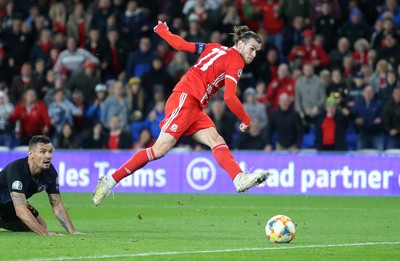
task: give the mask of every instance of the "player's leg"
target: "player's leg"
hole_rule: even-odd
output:
[[[118,169],[112,176],[116,183],[117,183],[124,178],[130,175],[137,170],[145,166],[149,162],[157,159],[162,157],[169,151],[173,148],[177,141],[171,134],[167,133],[160,133],[160,134],[153,146],[145,149],[140,150],[135,154]]]
[[[154,145],[151,147],[137,151],[130,159],[123,164],[120,168],[116,170],[112,176],[105,176],[100,178],[97,186],[94,192],[93,201],[96,206],[100,204],[105,197],[109,194],[114,186],[124,178],[132,174],[137,170],[145,166],[149,162],[157,159],[162,157],[169,151],[173,148],[177,141],[171,134],[161,132]]]
[[[190,117],[193,112],[189,107],[196,103],[186,93],[173,92],[167,102],[165,108],[165,114],[166,116],[160,124],[161,132],[155,143],[152,147],[140,150],[126,162],[111,176],[105,176],[100,178],[97,186],[94,192],[93,201],[96,206],[100,204],[103,199],[109,194],[114,186],[123,178],[132,174],[138,169],[143,167],[150,161],[160,158],[173,148],[179,138],[193,122],[196,118]],[[200,112],[201,108],[197,108]]]
[[[218,133],[215,127],[209,127],[198,131],[192,135],[193,139],[201,143],[206,145],[211,148],[213,153],[214,157],[219,165],[228,173],[234,182],[235,187],[238,192],[244,192],[250,188],[254,186],[259,185],[267,179],[269,175],[269,171],[261,171],[261,172],[245,174],[240,168],[229,149],[224,140]]]

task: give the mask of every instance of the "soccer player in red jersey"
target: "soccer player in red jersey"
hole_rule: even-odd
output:
[[[231,177],[237,191],[241,193],[263,182],[268,178],[269,172],[264,170],[254,173],[245,174],[236,162],[224,140],[218,133],[212,120],[202,110],[207,104],[211,96],[225,86],[224,99],[227,106],[242,122],[239,127],[242,132],[249,131],[251,120],[236,95],[237,83],[241,75],[244,65],[252,62],[261,47],[261,38],[246,26],[234,27],[235,42],[233,47],[229,48],[216,43],[198,43],[188,42],[179,36],[171,33],[166,23],[158,20],[158,25],[153,28],[155,32],[177,50],[201,55],[197,61],[176,85],[165,106],[165,118],[160,124],[161,132],[153,146],[139,151],[120,167],[113,175],[101,177],[94,193],[93,201],[95,205],[99,205],[104,198],[119,181],[143,167],[149,162],[162,157],[173,148],[177,141],[182,135],[191,137],[198,142],[210,147],[217,162]]]

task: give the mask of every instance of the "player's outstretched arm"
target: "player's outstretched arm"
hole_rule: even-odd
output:
[[[231,79],[229,78],[225,78],[225,88],[224,99],[227,106],[231,111],[233,113],[239,118],[242,122],[239,127],[242,132],[246,132],[250,128],[251,122],[251,120],[244,108],[242,104],[236,95],[236,91],[237,87],[236,83]]]
[[[171,46],[175,49],[181,51],[185,51],[191,53],[195,53],[196,51],[196,44],[192,42],[188,42],[179,36],[171,33],[166,23],[159,20],[157,25],[153,28],[154,32],[156,33],[167,42]]]
[[[74,227],[66,209],[61,199],[61,198],[60,194],[48,194],[49,200],[54,214],[62,226],[71,234],[81,234],[80,232],[76,231]]]
[[[41,225],[33,215],[29,209],[25,195],[22,193],[15,192],[11,192],[10,194],[13,202],[17,217],[31,230],[36,233],[40,235],[50,235],[46,228]]]

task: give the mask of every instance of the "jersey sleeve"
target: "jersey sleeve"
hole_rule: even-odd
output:
[[[239,81],[241,76],[244,65],[243,59],[242,61],[240,58],[240,60],[235,57],[226,57],[228,58],[226,64],[225,63],[226,69],[225,73],[226,73],[225,77],[230,79],[236,83],[237,85]]]
[[[8,188],[9,192],[25,193],[26,185],[27,187],[27,181],[20,174],[21,170],[14,164],[8,166],[7,173],[7,178]]]
[[[228,58],[226,66],[225,85],[226,89],[224,94],[224,98],[225,102],[228,107],[241,121],[247,125],[251,124],[251,119],[246,112],[243,107],[239,99],[236,95],[236,91],[238,82],[240,78],[244,64],[243,60],[234,58],[232,59]]]
[[[56,170],[52,164],[49,170],[50,171],[49,176],[51,176],[53,181],[49,184],[46,190],[46,193],[51,194],[60,194],[59,187],[58,179],[58,175]]]

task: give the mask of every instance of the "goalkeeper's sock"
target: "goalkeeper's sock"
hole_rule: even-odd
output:
[[[156,159],[155,155],[153,150],[152,147],[140,150],[136,153],[117,170],[115,172],[112,176],[113,178],[117,183],[124,178],[132,174],[137,170],[145,166],[147,163]]]
[[[227,145],[225,144],[220,144],[211,149],[217,162],[230,176],[232,180],[240,173],[243,172],[240,168],[240,167],[236,161],[233,157]]]

